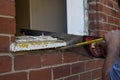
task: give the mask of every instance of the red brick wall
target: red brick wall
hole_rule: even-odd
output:
[[[14,0],[0,0],[0,52],[9,52],[9,46],[11,42],[11,40],[14,35],[16,31],[15,27],[16,29],[15,22],[15,4]]]
[[[71,52],[67,53],[63,52],[49,53],[43,53],[41,54],[40,52],[34,53],[30,52],[29,54],[23,54],[19,55],[13,54],[9,52],[9,46],[12,40],[14,40],[14,36],[16,32],[15,13],[15,1],[13,0],[0,0],[0,80],[46,80],[102,80],[101,77],[101,71],[104,60],[105,59],[90,58],[80,55],[76,53]],[[116,0],[88,0],[89,8],[89,30],[91,34],[96,36],[99,35],[104,35],[102,34],[113,29],[119,29],[120,20],[119,19],[119,11]],[[94,34],[98,33],[97,34],[97,35]]]
[[[113,30],[120,29],[120,10],[118,4],[118,0],[88,0],[89,8],[89,29],[90,35],[99,36],[103,36],[103,34],[111,30]]]
[[[7,54],[3,56],[0,56],[0,80],[35,80],[56,80],[54,79],[61,80],[88,80],[101,79],[101,70],[103,63],[104,59],[89,58],[84,56],[82,56],[78,54],[69,52],[67,53],[49,53],[39,54],[39,52],[31,54],[14,55],[9,55]]]

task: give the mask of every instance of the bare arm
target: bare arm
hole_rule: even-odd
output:
[[[110,69],[118,59],[119,58],[120,50],[119,51],[120,47],[120,31],[119,30],[115,30],[115,31],[110,32],[106,34],[105,33],[105,38],[107,46],[107,56],[105,60],[105,62],[103,68],[103,80],[109,80],[108,75]]]

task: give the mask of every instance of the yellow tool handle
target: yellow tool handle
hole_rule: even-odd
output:
[[[71,47],[75,47],[85,45],[97,42],[101,42],[105,39],[101,38],[97,38],[99,39],[96,39],[88,41],[78,43],[71,45],[59,48],[62,49],[66,49]]]

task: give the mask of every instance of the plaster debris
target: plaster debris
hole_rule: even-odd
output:
[[[44,49],[55,48],[60,47],[68,45],[67,44],[65,41],[57,39],[58,38],[53,38],[52,36],[48,36],[42,35],[40,36],[20,36],[16,37],[16,41],[14,42],[12,42],[11,46],[10,44],[10,48],[11,52],[21,51],[32,50]]]

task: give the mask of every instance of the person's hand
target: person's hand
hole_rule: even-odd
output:
[[[108,46],[114,47],[115,46],[119,46],[120,44],[120,30],[114,30],[110,32],[107,33],[107,35],[106,33],[104,37],[106,42]]]

